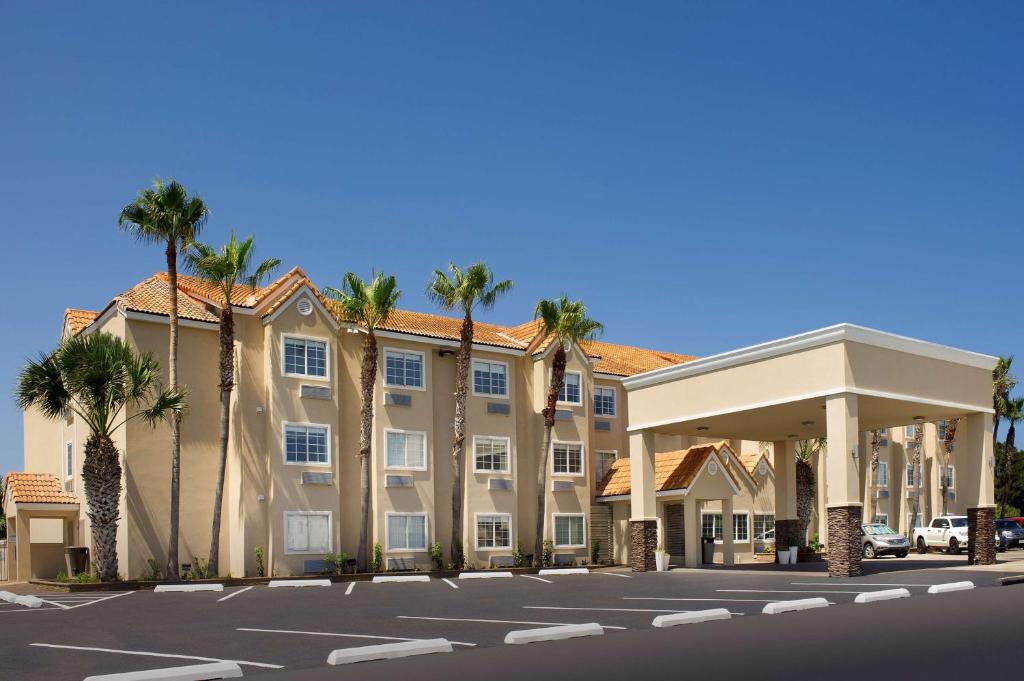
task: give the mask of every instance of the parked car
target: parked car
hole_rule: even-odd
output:
[[[1015,522],[1024,529],[1024,517],[1010,517],[1005,519],[1010,520]]]
[[[870,559],[885,555],[894,555],[900,558],[906,557],[910,549],[910,543],[907,538],[884,524],[875,523],[871,524],[865,524],[861,526],[863,538],[863,557]]]
[[[968,521],[966,516],[939,516],[934,518],[927,527],[918,527],[913,529],[913,543],[919,554],[926,554],[930,548],[944,549],[954,554],[959,554],[963,548],[968,545]]]
[[[1011,519],[1000,519],[996,521],[996,533],[1006,540],[1006,548],[1018,548],[1024,546],[1024,528]]]

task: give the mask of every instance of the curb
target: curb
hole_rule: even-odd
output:
[[[975,585],[970,581],[960,581],[962,582],[957,582],[934,585],[928,588],[928,594],[938,594],[975,589]]]
[[[205,591],[222,592],[224,588],[223,584],[168,584],[155,586],[154,593],[173,592],[194,592]]]
[[[578,624],[512,631],[505,636],[504,643],[514,645],[548,641],[562,640],[579,637],[603,635],[604,631],[600,624],[593,623]]]
[[[542,569],[537,573],[542,576],[574,575],[583,574],[589,574],[589,570],[586,568],[548,568],[546,569]]]
[[[230,662],[215,663],[167,668],[153,669],[142,671],[97,675],[86,677],[84,681],[202,681],[219,679],[238,678],[244,676],[238,664]]]
[[[394,583],[417,582],[430,582],[430,577],[426,575],[409,575],[401,576],[397,575],[395,576],[377,576],[373,578],[372,583]]]
[[[857,595],[854,602],[860,604],[903,598],[909,598],[910,594],[909,590],[905,588],[896,588],[898,589],[885,590],[862,593]]]
[[[762,614],[774,615],[789,612],[799,611],[818,608],[828,607],[829,603],[825,598],[814,598],[782,601],[766,604],[763,609]]]
[[[453,650],[452,645],[449,641],[443,638],[412,641],[366,646],[353,648],[337,649],[331,652],[326,660],[328,665],[339,665],[385,659],[394,659],[419,655],[438,653],[449,653]]]
[[[727,609],[721,608],[673,614],[657,616],[652,622],[652,627],[669,627],[679,625],[731,619],[731,613]]]
[[[1024,584],[1024,575],[1016,575],[1000,578],[999,581],[1001,586],[1007,586],[1020,584]]]
[[[513,573],[506,571],[494,571],[490,572],[465,572],[458,575],[458,579],[478,579],[501,578],[509,578],[513,577]]]
[[[329,587],[333,583],[328,579],[312,579],[308,580],[271,580],[267,585],[268,588],[292,587]]]

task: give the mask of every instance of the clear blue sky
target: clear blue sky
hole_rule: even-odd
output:
[[[705,355],[845,320],[988,353],[1024,353],[1019,315],[1024,173],[1024,8],[1018,3],[805,3],[367,3],[81,3],[3,2],[0,26],[0,263],[5,329],[0,335],[0,469],[21,467],[21,418],[10,396],[23,358],[55,343],[64,307],[100,308],[115,294],[162,267],[161,250],[136,244],[115,229],[118,210],[155,176],[173,176],[201,194],[212,210],[205,240],[221,242],[230,228],[256,234],[259,253],[302,266],[319,284],[336,283],[347,269],[396,273],[409,309],[431,310],[421,292],[433,267],[482,259],[517,288],[488,318],[509,324],[527,319],[537,298],[565,293],[584,299],[611,341]]]

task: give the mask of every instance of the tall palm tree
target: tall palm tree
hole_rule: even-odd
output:
[[[912,535],[920,510],[921,485],[922,481],[921,466],[921,456],[923,444],[923,427],[921,423],[914,424],[914,435],[912,440],[909,444],[910,456],[910,461],[912,468],[912,479],[914,483],[914,492],[913,497],[910,527],[908,529],[908,535]]]
[[[239,242],[232,231],[228,243],[219,248],[196,242],[191,245],[186,255],[186,266],[196,275],[216,285],[222,297],[220,314],[219,337],[219,384],[221,403],[220,428],[220,448],[211,532],[211,539],[208,566],[210,574],[216,577],[219,573],[219,539],[221,523],[223,492],[229,437],[230,402],[234,384],[234,340],[235,334],[232,307],[232,298],[238,285],[256,289],[280,263],[280,259],[266,259],[253,268],[253,236]]]
[[[998,441],[998,434],[1001,418],[1005,416],[1007,405],[1010,398],[1010,394],[1017,385],[1017,379],[1012,373],[1013,355],[999,356],[993,372],[993,406],[994,410],[993,423],[993,455],[995,454]]]
[[[868,496],[868,505],[863,521],[867,523],[873,523],[876,515],[876,501],[878,485],[878,475],[877,471],[879,466],[881,437],[880,430],[876,429],[872,431],[870,469],[869,477],[870,481],[870,492]]]
[[[946,424],[943,440],[943,469],[941,477],[942,505],[942,514],[946,515],[948,511],[948,501],[947,497],[949,489],[949,477],[948,473],[950,464],[950,458],[954,445],[954,441],[960,418],[949,419]]]
[[[796,446],[796,467],[795,472],[796,484],[798,532],[797,538],[798,546],[802,547],[806,546],[807,532],[812,517],[816,480],[812,463],[813,455],[824,448],[827,442],[825,437],[820,437],[799,441]]]
[[[1008,476],[1012,476],[1013,464],[1016,453],[1015,446],[1015,424],[1024,418],[1024,397],[1009,397],[1004,404],[1005,411],[1003,415],[1007,420],[1009,425],[1004,445],[1005,467]],[[1011,485],[1008,478],[1007,484],[1003,486],[1001,505],[1001,515],[1005,515],[1009,499]]]
[[[540,333],[544,339],[549,339],[555,346],[551,372],[550,384],[544,408],[542,412],[544,431],[542,450],[539,457],[537,481],[538,506],[534,555],[535,562],[540,565],[542,558],[546,500],[546,476],[557,402],[564,383],[568,349],[582,341],[593,340],[603,331],[603,325],[587,316],[586,308],[582,301],[570,301],[565,295],[558,300],[541,299],[536,305],[535,318],[541,321]]]
[[[178,389],[178,309],[177,264],[178,254],[197,238],[208,217],[207,207],[197,195],[190,196],[182,185],[173,180],[166,182],[156,179],[151,189],[140,190],[135,201],[126,205],[119,216],[119,228],[132,234],[141,242],[164,245],[169,286],[169,357],[168,368],[170,389]],[[172,414],[171,419],[171,466],[170,525],[166,574],[169,579],[177,579],[179,574],[178,554],[180,481],[180,444],[181,414]]]
[[[341,288],[325,287],[324,294],[336,301],[342,317],[363,327],[365,334],[362,345],[361,375],[360,448],[359,452],[360,468],[361,517],[357,562],[360,570],[367,570],[367,536],[369,523],[370,479],[369,467],[372,437],[374,391],[375,387],[378,358],[378,349],[375,330],[385,323],[397,304],[400,294],[394,277],[378,274],[368,283],[352,272],[347,272],[343,279]]]
[[[89,428],[82,472],[95,547],[98,576],[103,581],[113,581],[119,576],[116,546],[122,471],[119,452],[112,438],[116,430],[135,418],[141,418],[154,426],[169,413],[180,414],[186,409],[185,392],[172,388],[162,389],[159,384],[159,363],[148,353],[137,353],[123,340],[105,332],[67,338],[53,351],[29,362],[21,371],[18,378],[17,401],[21,409],[38,408],[46,418],[59,419],[69,410],[77,414]]]
[[[513,285],[511,279],[495,283],[493,274],[484,262],[479,262],[471,265],[464,271],[454,264],[449,264],[447,273],[436,269],[426,292],[428,297],[445,311],[458,310],[463,316],[460,332],[460,343],[456,363],[455,414],[453,424],[452,458],[453,476],[451,561],[458,567],[464,563],[463,545],[462,480],[464,460],[466,420],[466,405],[474,326],[472,315],[474,308],[491,309],[499,297],[510,291]]]

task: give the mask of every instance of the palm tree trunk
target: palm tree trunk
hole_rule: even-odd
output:
[[[220,422],[220,447],[211,532],[211,539],[208,566],[210,575],[216,578],[219,574],[219,546],[225,473],[229,442],[230,426],[230,404],[233,387],[234,361],[233,345],[234,341],[234,332],[233,315],[229,299],[227,300],[222,310],[219,336],[220,340],[220,356],[219,360],[221,409]]]
[[[797,493],[798,534],[797,538],[798,546],[802,548],[806,546],[808,528],[812,517],[815,482],[815,477],[813,467],[807,461],[797,460],[795,473]]]
[[[171,448],[170,528],[166,572],[167,579],[176,580],[179,576],[178,546],[179,538],[180,468],[180,440],[181,416],[176,414],[171,417],[172,438]],[[166,254],[170,292],[169,341],[169,384],[172,389],[176,389],[178,385],[177,359],[178,355],[178,300],[177,277],[177,256],[176,245],[173,240],[168,240]]]
[[[374,408],[373,404],[378,354],[377,342],[372,330],[363,337],[363,353],[360,379],[362,399],[360,417],[361,421],[360,434],[360,470],[361,518],[357,560],[360,571],[366,571],[368,564],[367,555],[368,532],[370,516],[370,461]]]
[[[537,510],[534,561],[536,565],[542,566],[542,561],[546,507],[546,477],[558,396],[561,390],[564,380],[567,358],[565,350],[560,341],[556,339],[558,346],[555,352],[552,365],[551,380],[545,407],[542,412],[544,429],[544,435],[542,449],[538,458],[537,489]]]
[[[457,360],[457,373],[453,430],[452,459],[453,482],[452,503],[452,529],[450,555],[455,568],[461,568],[465,562],[463,534],[464,529],[463,516],[463,482],[466,418],[466,404],[468,389],[468,382],[474,325],[471,315],[467,312],[461,325],[459,354]]]
[[[112,582],[118,578],[117,535],[122,471],[119,452],[110,437],[90,434],[86,441],[82,473],[93,540],[95,548],[95,561],[99,579],[104,582]]]
[[[872,431],[871,452],[871,456],[869,474],[870,485],[867,505],[865,509],[866,513],[862,519],[864,523],[873,523],[876,514],[878,481],[878,476],[877,471],[879,463],[880,435],[878,430]]]

